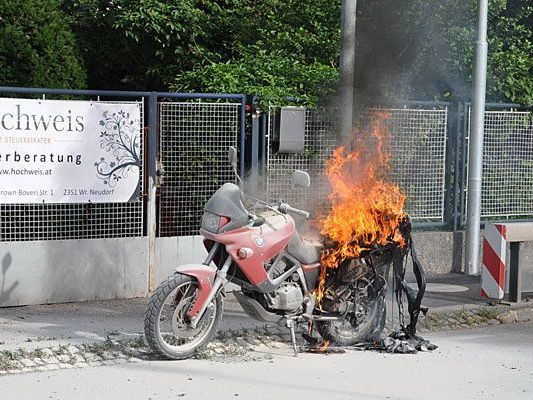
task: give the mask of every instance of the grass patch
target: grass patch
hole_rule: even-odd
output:
[[[57,340],[57,338],[56,337],[42,336],[38,336],[34,338],[27,338],[25,341],[29,343],[31,342],[50,341]]]
[[[476,311],[476,314],[483,318],[487,320],[496,319],[501,313],[501,311],[496,307],[482,307]]]

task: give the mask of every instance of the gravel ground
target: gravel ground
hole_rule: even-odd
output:
[[[208,359],[178,361],[174,362],[150,359],[141,361],[131,358],[100,361],[105,367],[87,368],[68,368],[37,373],[21,373],[0,377],[0,398],[8,400],[34,399],[85,400],[113,398],[117,400],[144,399],[160,400],[193,399],[219,399],[292,400],[302,398],[317,400],[380,399],[413,400],[486,399],[531,400],[533,392],[533,322],[490,326],[454,331],[428,333],[423,335],[440,347],[432,352],[420,352],[416,355],[382,353],[367,351],[347,351],[343,354],[301,354],[294,358],[289,347],[273,348],[269,337],[266,346],[255,345],[257,350],[248,352],[248,359],[221,355]]]
[[[51,346],[38,346],[31,349],[22,348],[7,350],[0,350],[0,375],[14,374],[61,369],[79,368],[158,359],[145,345],[142,335],[113,333],[107,334],[105,340],[86,344],[55,344]],[[290,337],[287,329],[273,325],[251,326],[232,328],[226,325],[206,348],[197,354],[196,358],[213,360],[220,362],[242,362],[268,358],[272,349],[290,349]],[[533,320],[533,308],[528,307],[511,310],[503,306],[497,307],[476,306],[468,309],[463,307],[458,309],[438,309],[421,317],[418,325],[420,335],[429,332],[468,329],[484,326],[506,324]],[[396,326],[398,322],[390,319],[386,328],[385,335]],[[298,343],[304,345],[301,337],[304,327],[300,326],[298,333]],[[43,341],[29,342],[42,345]]]

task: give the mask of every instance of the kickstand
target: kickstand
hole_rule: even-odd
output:
[[[294,356],[297,357],[298,355],[298,351],[296,341],[295,329],[295,325],[294,320],[290,319],[287,319],[286,322],[287,327],[290,329],[291,339],[292,344],[294,353]]]

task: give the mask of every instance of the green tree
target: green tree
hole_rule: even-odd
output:
[[[60,0],[3,0],[0,4],[0,85],[16,86],[72,88],[85,88],[86,78],[84,67],[77,52],[75,37],[70,28],[70,19],[60,10]]]
[[[274,104],[280,104],[286,102],[285,97],[293,97],[310,105],[317,103],[319,95],[325,96],[330,95],[338,77],[337,68],[316,62],[310,63],[303,63],[296,59],[288,57],[279,51],[267,52],[254,46],[243,50],[239,56],[226,62],[210,63],[201,65],[190,71],[186,71],[178,76],[172,88],[178,91],[195,91],[233,93],[250,93],[260,96],[262,100]]]
[[[221,39],[223,50],[218,52],[214,50],[191,70],[178,74],[172,87],[177,90],[194,90],[250,93],[259,95],[274,102],[280,102],[286,96],[292,96],[306,100],[310,103],[315,103],[319,95],[329,94],[338,80],[338,63],[340,48],[340,0],[313,0],[305,2],[290,0],[267,0],[260,2],[245,0],[230,0],[216,17],[215,24],[222,34],[214,36]]]
[[[506,100],[526,104],[533,104],[533,3],[529,0],[494,0],[495,10],[491,13],[489,39],[490,52],[489,59],[489,78],[488,85],[490,97],[499,100]]]
[[[75,29],[81,44],[89,74],[89,86],[95,87],[160,90],[242,92],[279,98],[282,94],[314,99],[319,88],[328,87],[336,80],[339,52],[340,0],[311,0],[307,2],[270,0],[259,2],[248,0],[186,0],[171,2],[160,0],[64,0],[65,8],[76,17]]]
[[[477,0],[386,0],[379,2],[363,0],[358,3],[360,15],[358,19],[357,32],[358,45],[357,54],[357,88],[371,98],[390,98],[455,99],[466,100],[470,99],[474,52],[477,24]],[[530,0],[491,0],[489,8],[489,53],[487,85],[488,99],[494,101],[508,101],[526,103],[533,103],[533,7]]]
[[[78,37],[89,73],[89,86],[96,88],[151,90],[166,90],[176,74],[192,68],[203,56],[205,38],[212,33],[209,18],[214,11],[214,2],[186,0],[175,1],[155,0],[64,0],[64,8],[75,17],[74,29]]]

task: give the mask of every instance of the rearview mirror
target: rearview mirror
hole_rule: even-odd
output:
[[[232,167],[236,169],[237,167],[237,150],[235,147],[231,146],[230,148],[229,146],[228,157],[229,161]]]
[[[307,172],[299,170],[295,170],[293,173],[292,177],[292,181],[294,186],[306,187],[310,187],[310,183],[311,183],[309,174]]]

